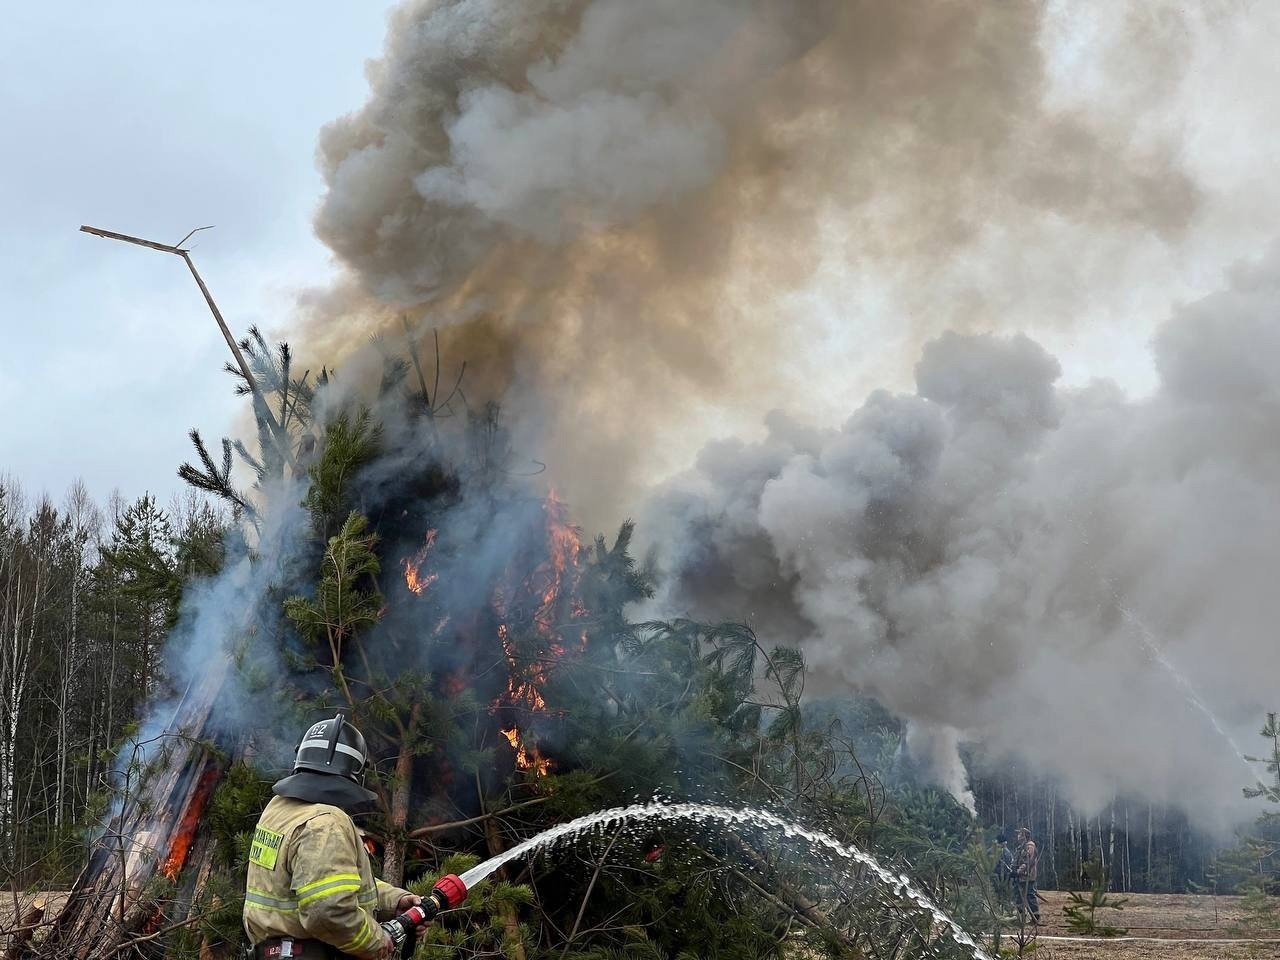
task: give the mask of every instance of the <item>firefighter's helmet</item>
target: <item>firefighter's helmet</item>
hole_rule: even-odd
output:
[[[340,712],[334,717],[314,724],[305,732],[297,751],[293,772],[306,771],[343,776],[359,784],[363,784],[364,772],[367,761],[367,747],[365,739],[358,729],[347,721],[345,715]]]

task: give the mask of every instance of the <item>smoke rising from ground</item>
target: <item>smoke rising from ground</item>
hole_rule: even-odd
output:
[[[1131,256],[1177,242],[1198,210],[1199,188],[1180,168],[1178,145],[1147,114],[1177,76],[1180,33],[1138,19],[1115,28],[1154,64],[1139,99],[1114,113],[1048,106],[1047,9],[1030,4],[744,0],[417,0],[393,13],[384,57],[370,66],[371,101],[323,131],[318,157],[328,186],[315,226],[345,270],[343,283],[308,296],[309,346],[331,363],[349,353],[373,330],[398,330],[400,314],[445,330],[446,350],[469,361],[472,393],[504,394],[533,455],[549,462],[578,513],[593,523],[616,518],[619,500],[686,461],[703,437],[688,435],[691,419],[743,426],[804,386],[846,391],[838,363],[868,363],[846,326],[856,315],[826,316],[795,296],[822,284],[822,272],[876,278],[870,296],[895,300],[894,337],[870,362],[891,365],[945,325],[985,326],[1014,307],[1052,323]]]
[[[774,415],[763,442],[724,441],[704,447],[693,470],[664,486],[647,512],[659,543],[690,545],[673,558],[666,607],[712,617],[749,615],[766,638],[784,643],[802,637],[817,684],[871,693],[912,724],[908,745],[958,797],[966,790],[956,734],[1060,777],[1082,807],[1099,807],[1119,791],[1176,803],[1211,824],[1231,822],[1250,774],[1227,736],[1204,714],[1172,671],[1179,672],[1243,744],[1273,702],[1280,652],[1271,637],[1280,608],[1273,582],[1280,539],[1280,455],[1271,436],[1280,415],[1280,377],[1273,362],[1280,340],[1273,314],[1280,291],[1280,255],[1237,272],[1230,289],[1183,309],[1161,328],[1154,343],[1161,385],[1151,398],[1130,400],[1111,382],[1062,389],[1057,361],[1027,337],[945,334],[927,345],[916,368],[916,394],[873,393],[838,429],[810,430]]]

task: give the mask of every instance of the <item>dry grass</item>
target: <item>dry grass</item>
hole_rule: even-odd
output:
[[[1245,920],[1239,897],[1165,894],[1125,894],[1127,901],[1121,910],[1102,909],[1096,914],[1100,923],[1128,929],[1131,935],[1178,939],[1226,938],[1233,936],[1232,929],[1240,926]],[[1063,908],[1070,902],[1066,893],[1045,890],[1044,897],[1049,902],[1042,904],[1043,932],[1047,934],[1069,934],[1064,922]]]
[[[1259,960],[1277,957],[1277,944],[1211,944],[1121,942],[1104,945],[1042,941],[1030,956],[1036,960]]]

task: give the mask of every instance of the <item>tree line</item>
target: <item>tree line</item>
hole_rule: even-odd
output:
[[[148,698],[166,683],[164,640],[177,614],[183,583],[217,570],[226,516],[203,497],[187,495],[162,508],[149,493],[130,502],[113,495],[104,505],[95,502],[82,483],[74,483],[60,502],[27,492],[15,478],[0,481],[0,837],[8,883],[22,887],[74,874],[83,860],[88,827],[110,789],[108,774],[114,754],[134,728]]]

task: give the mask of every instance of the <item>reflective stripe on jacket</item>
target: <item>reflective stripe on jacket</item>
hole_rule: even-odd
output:
[[[344,953],[371,960],[379,955],[385,942],[377,921],[392,917],[399,901],[408,892],[374,879],[367,852],[350,817],[339,807],[276,796],[265,807],[255,831],[248,870],[243,920],[247,935],[254,945],[274,936],[322,940]]]

